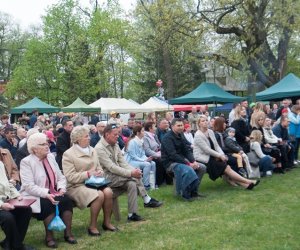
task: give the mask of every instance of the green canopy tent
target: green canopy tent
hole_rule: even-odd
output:
[[[225,91],[215,83],[209,83],[203,82],[205,83],[202,83],[195,89],[189,93],[183,96],[169,100],[170,105],[171,104],[198,104],[219,103],[238,102],[242,100],[243,98],[231,94]]]
[[[267,100],[281,100],[285,98],[300,97],[300,78],[291,73],[290,73],[279,81],[279,82],[265,90],[260,92],[256,94],[256,100],[260,101]]]
[[[78,97],[73,103],[68,106],[62,108],[62,111],[67,112],[100,112],[101,110],[101,108],[97,108],[89,106],[89,105],[84,102]]]
[[[10,112],[12,114],[20,114],[24,111],[28,112],[26,113],[30,113],[34,110],[38,110],[38,112],[43,113],[51,113],[58,112],[59,110],[59,108],[52,106],[40,100],[39,98],[35,97],[34,98],[26,103],[19,106],[11,109]]]

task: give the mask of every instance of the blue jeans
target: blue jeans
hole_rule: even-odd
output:
[[[133,166],[138,168],[142,170],[143,174],[143,183],[146,188],[150,187],[150,171],[152,171],[154,172],[154,176],[156,176],[156,163],[154,161],[148,162],[147,161],[141,162],[136,161],[132,161],[129,163]]]
[[[265,173],[264,174],[268,171],[273,170],[275,167],[273,163],[272,162],[272,158],[270,156],[266,155],[265,157],[261,158],[258,164],[261,172]]]
[[[197,193],[200,182],[199,178],[195,171],[189,166],[181,163],[175,165],[173,169],[176,180],[176,192],[186,199],[190,199],[192,196],[192,194]],[[202,173],[201,177],[201,179],[203,175]]]

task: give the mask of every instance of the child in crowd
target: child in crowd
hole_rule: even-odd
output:
[[[193,134],[191,132],[191,127],[189,123],[186,123],[184,126],[184,135],[187,141],[190,142],[191,146],[192,147],[193,147],[194,141]]]
[[[251,170],[251,166],[247,155],[244,152],[242,148],[237,142],[235,136],[235,129],[231,127],[230,127],[224,132],[228,135],[227,136],[224,141],[225,146],[227,150],[228,154],[230,154],[237,159],[237,163],[238,167],[239,168],[238,173],[245,178],[247,178],[247,171],[243,168],[245,167],[248,171]]]

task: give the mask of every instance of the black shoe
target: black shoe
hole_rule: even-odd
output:
[[[283,174],[285,174],[285,172],[283,168],[277,168],[278,170],[277,169],[278,173]]]
[[[156,208],[161,206],[163,203],[163,202],[158,201],[153,198],[151,198],[151,199],[148,203],[144,203],[144,207],[152,208]]]
[[[206,198],[206,195],[196,192],[194,193],[192,193],[191,197],[194,198],[198,199],[201,198]]]
[[[255,181],[254,186],[257,186],[260,182],[259,178],[257,181],[256,179],[256,183]]]
[[[247,187],[246,189],[248,190],[252,190],[254,188],[255,184],[254,183],[250,183]]]
[[[77,244],[77,240],[75,239],[73,238],[75,237],[69,236],[64,236],[64,239],[67,243],[72,244]]]
[[[107,231],[116,232],[121,231],[116,227],[112,228],[108,228],[105,224],[102,224],[102,226],[103,230]]]
[[[142,217],[135,213],[134,213],[129,217],[128,215],[128,222],[134,222],[143,221],[144,219]]]
[[[93,237],[97,237],[102,235],[101,234],[100,232],[94,233],[96,232],[92,232],[88,227],[87,232],[88,230],[88,235]]]

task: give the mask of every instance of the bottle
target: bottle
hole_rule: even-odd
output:
[[[150,187],[151,189],[155,189],[155,180],[154,171],[150,171],[150,177],[149,181],[150,183]]]

